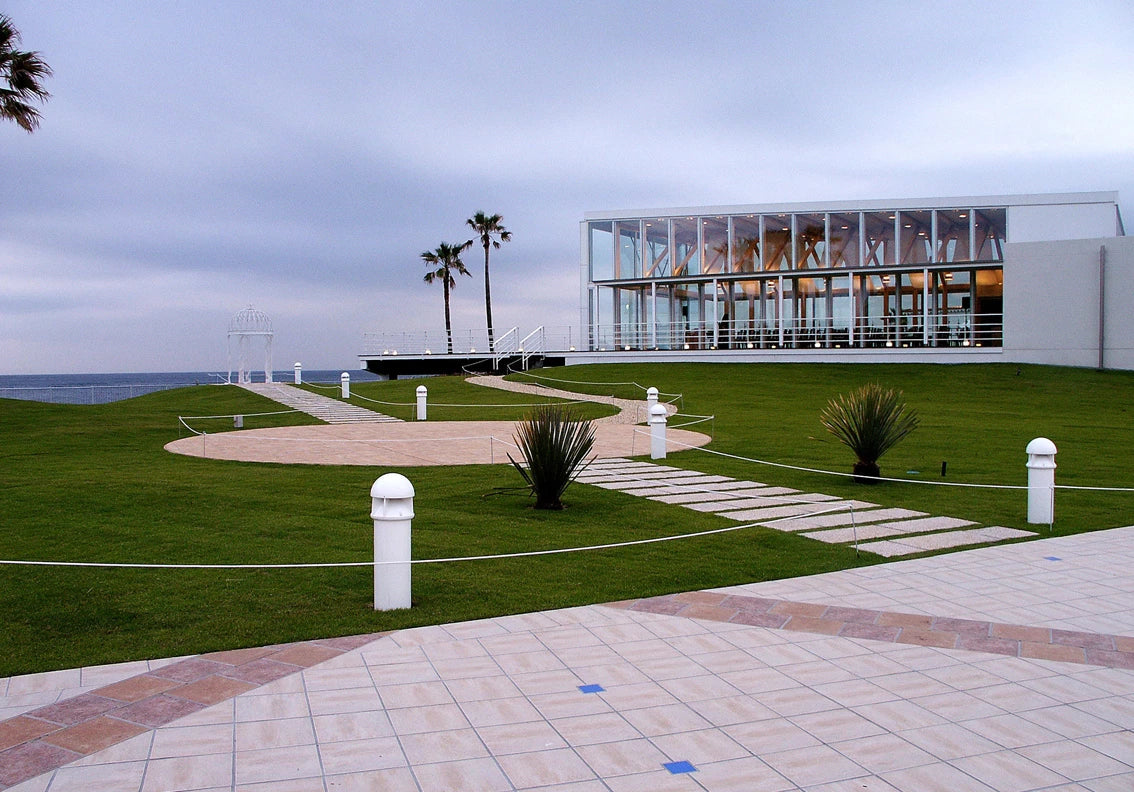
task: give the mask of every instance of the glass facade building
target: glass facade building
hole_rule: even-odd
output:
[[[588,215],[583,223],[586,317],[590,350],[995,347],[1003,343],[1003,249],[1009,233],[1009,205],[957,200],[907,204],[903,202],[696,209]]]

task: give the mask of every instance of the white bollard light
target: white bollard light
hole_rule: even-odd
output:
[[[424,422],[427,418],[427,388],[423,385],[417,387],[416,392],[417,401],[416,406],[416,419]]]
[[[341,385],[341,397],[345,399],[350,399],[350,376],[348,372],[343,372],[340,377]]]
[[[649,420],[651,443],[651,459],[666,459],[666,436],[667,414],[665,405],[655,404],[650,407],[650,415]]]
[[[294,384],[299,386],[302,382],[302,366],[300,362],[296,362],[294,365]]]
[[[1057,451],[1055,444],[1047,438],[1041,437],[1033,439],[1026,447],[1028,475],[1028,511],[1027,520],[1029,524],[1054,524],[1055,471],[1056,465],[1054,458]]]
[[[383,611],[411,607],[411,525],[414,514],[413,509],[414,487],[404,475],[388,472],[374,482],[371,490],[374,533],[374,609]]]
[[[649,414],[650,409],[657,404],[659,392],[657,388],[651,386],[646,391],[647,413]]]

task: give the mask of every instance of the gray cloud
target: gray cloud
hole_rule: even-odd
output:
[[[221,366],[228,317],[251,301],[274,317],[279,354],[314,367],[352,367],[365,330],[441,327],[441,290],[422,284],[421,251],[469,237],[463,220],[478,209],[502,213],[515,239],[493,255],[494,316],[500,325],[577,324],[578,221],[586,211],[616,208],[1118,188],[1127,202],[1134,191],[1133,105],[1122,100],[1134,74],[1134,12],[1119,0],[1075,4],[960,1],[940,6],[904,3],[676,2],[343,2],[321,7],[299,2],[77,2],[49,4],[18,0],[7,8],[29,48],[39,50],[55,70],[42,128],[30,137],[11,124],[0,129],[0,371],[206,369]],[[480,274],[456,288],[455,323],[477,329],[484,322]],[[479,252],[472,249],[465,261],[479,274]]]

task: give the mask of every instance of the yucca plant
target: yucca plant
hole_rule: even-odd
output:
[[[855,453],[857,460],[853,467],[855,481],[872,484],[881,475],[878,460],[919,425],[919,420],[915,412],[905,405],[901,391],[885,388],[872,382],[848,394],[831,399],[819,418],[824,426]]]
[[[571,410],[560,404],[539,405],[519,424],[514,438],[525,463],[521,465],[509,455],[510,460],[529,486],[536,499],[535,509],[563,509],[561,497],[568,486],[585,467],[594,443],[594,429],[590,420],[576,420]]]

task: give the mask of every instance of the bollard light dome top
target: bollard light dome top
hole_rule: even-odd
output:
[[[388,473],[379,477],[372,486],[371,493],[371,498],[396,499],[414,498],[415,493],[412,483],[403,475],[398,473]]]
[[[1032,440],[1026,447],[1026,453],[1033,455],[1053,455],[1057,453],[1057,449],[1054,443],[1050,439],[1043,437],[1039,437]]]
[[[666,415],[667,411],[665,406],[661,404],[654,404],[650,406],[649,411],[650,415],[654,416],[659,415]]]

